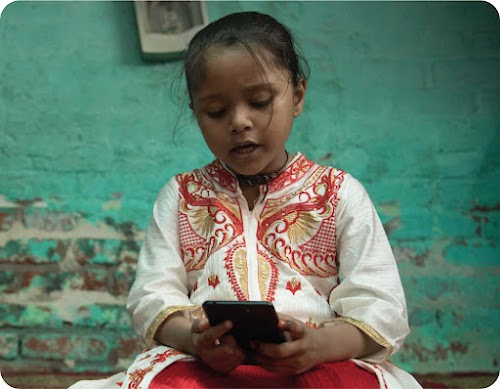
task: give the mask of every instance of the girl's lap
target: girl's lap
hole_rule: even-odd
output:
[[[241,365],[227,375],[217,373],[201,363],[196,362],[178,362],[171,365],[158,374],[150,385],[149,389],[187,388],[282,388],[380,388],[377,377],[372,373],[361,368],[351,361],[345,361],[323,364],[305,373],[295,376],[279,376],[265,370],[258,366],[246,365]]]

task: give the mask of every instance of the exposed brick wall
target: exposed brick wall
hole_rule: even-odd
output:
[[[144,346],[134,333],[124,306],[154,198],[163,184],[174,174],[209,162],[212,158],[188,111],[181,115],[177,130],[172,131],[184,102],[170,96],[170,84],[179,72],[179,63],[153,64],[141,60],[133,3],[120,2],[25,2],[9,4],[0,17],[0,278],[0,369],[13,371],[68,372],[110,372],[124,369]],[[378,209],[394,249],[407,296],[412,333],[393,361],[413,372],[498,371],[498,271],[500,227],[500,23],[494,8],[486,2],[285,2],[207,2],[211,20],[233,11],[252,9],[270,13],[290,25],[297,34],[312,69],[304,114],[296,120],[289,150],[299,150],[317,162],[331,164],[354,174],[367,188]]]

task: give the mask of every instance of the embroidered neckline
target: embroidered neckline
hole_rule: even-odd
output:
[[[288,162],[284,169],[272,179],[268,183],[270,193],[281,189],[284,185],[288,185],[302,178],[304,174],[306,174],[309,169],[313,167],[314,163],[308,160],[304,155],[299,152],[291,154]],[[235,192],[238,185],[238,180],[236,174],[227,166],[218,160],[214,160],[211,164],[207,165],[202,169],[205,173],[207,178],[215,183],[228,190]]]

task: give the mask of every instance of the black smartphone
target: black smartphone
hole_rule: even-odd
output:
[[[215,301],[211,300],[203,303],[203,308],[211,326],[216,325],[226,320],[233,322],[233,327],[229,333],[233,335],[240,346],[246,351],[250,351],[250,341],[255,340],[270,343],[284,343],[286,339],[282,331],[277,328],[278,317],[272,304],[266,301]]]

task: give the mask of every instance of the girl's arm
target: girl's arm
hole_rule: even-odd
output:
[[[171,179],[160,192],[154,204],[151,218],[139,256],[135,280],[128,297],[127,306],[132,319],[132,323],[137,332],[145,339],[148,346],[152,344],[153,340],[160,325],[172,314],[179,311],[196,309],[188,297],[187,274],[181,255],[178,228],[178,185],[175,179]]]
[[[338,193],[338,204],[336,208],[336,232],[337,256],[339,267],[340,284],[330,292],[329,300],[332,309],[339,317],[322,325],[326,327],[338,325],[339,322],[346,323],[362,332],[373,341],[381,346],[378,352],[364,355],[364,359],[373,362],[380,362],[399,349],[409,332],[405,298],[395,259],[383,226],[372,202],[363,186],[349,174],[345,174],[344,180]]]

